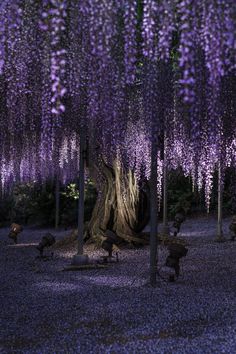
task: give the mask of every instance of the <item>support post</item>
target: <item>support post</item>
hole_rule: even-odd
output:
[[[217,229],[217,236],[216,240],[219,242],[225,241],[224,240],[224,238],[222,228],[222,196],[223,192],[222,177],[222,169],[221,162],[219,162],[218,165],[218,210]]]
[[[59,177],[60,176],[56,175],[56,180],[55,197],[56,204],[55,207],[55,229],[57,229],[59,225],[59,218],[60,202],[60,184]]]
[[[81,127],[80,136],[80,150],[79,171],[79,190],[78,211],[78,250],[77,255],[74,256],[72,261],[72,265],[76,265],[78,266],[89,263],[88,262],[88,256],[83,254],[83,245],[84,223],[84,184],[85,186],[84,172],[86,156],[86,135],[83,129]]]
[[[150,229],[150,283],[154,288],[157,284],[157,214],[158,210],[157,203],[158,205],[157,190],[157,143],[153,136],[151,150],[151,167],[150,190],[150,224],[151,222]]]
[[[164,138],[164,144],[163,163],[163,231],[162,229],[163,236],[169,236],[169,229],[167,221],[167,170],[166,151],[166,135]]]
[[[79,173],[79,190],[78,211],[78,253],[79,255],[83,254],[83,239],[84,219],[84,166],[85,160],[84,155],[86,151],[86,147],[85,138],[83,134],[81,134],[80,137],[80,152]]]

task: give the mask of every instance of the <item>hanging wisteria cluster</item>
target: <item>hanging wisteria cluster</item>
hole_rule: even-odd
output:
[[[191,177],[194,185],[205,189],[207,208],[209,204],[214,171],[220,163],[223,169],[231,164],[236,165],[236,18],[236,0],[123,0],[119,1],[81,0],[2,0],[0,6],[0,169],[2,192],[18,181],[41,180],[57,175],[64,183],[78,175],[80,141],[81,135],[86,135],[89,143],[90,157],[94,163],[100,155],[110,165],[117,157],[125,168],[133,171],[137,179],[150,177],[151,143],[155,142],[158,147],[158,169],[162,170],[163,149],[165,145],[168,168],[182,168],[185,174]],[[161,185],[161,171],[157,182]]]

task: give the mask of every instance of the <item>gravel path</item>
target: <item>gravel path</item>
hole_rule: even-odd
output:
[[[37,260],[35,246],[46,231],[29,229],[23,231],[18,245],[9,245],[6,229],[0,229],[0,353],[61,353],[100,354],[113,353],[164,353],[168,354],[183,353],[227,353],[236,354],[236,242],[214,243],[215,221],[211,217],[186,221],[181,232],[188,245],[188,254],[182,261],[182,275],[176,283],[169,283],[159,278],[159,286],[155,288],[148,287],[149,248],[122,250],[120,257],[120,263],[112,265],[105,269],[68,272],[62,271],[63,267],[69,264],[74,251],[70,249],[66,252],[56,251],[53,259],[47,261]],[[159,265],[164,264],[167,253],[163,246],[159,249]],[[86,251],[93,259],[104,253],[87,247]],[[69,233],[64,231],[57,232],[51,231],[59,239]],[[224,227],[227,233],[229,219],[224,221]]]

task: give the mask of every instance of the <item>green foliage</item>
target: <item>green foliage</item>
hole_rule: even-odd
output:
[[[42,187],[38,186],[37,189],[34,201],[34,205],[32,205],[32,215],[29,221],[30,225],[32,223],[43,225],[53,225],[55,216],[55,202],[54,183],[46,182]]]
[[[14,187],[12,195],[12,204],[11,217],[12,221],[23,224],[27,223],[30,217],[35,206],[35,202],[34,200],[35,198],[34,183],[27,183],[25,184],[18,184]]]
[[[10,220],[16,222],[23,224],[33,224],[48,225],[52,223],[54,218],[55,209],[54,204],[54,197],[52,189],[52,183],[46,183],[42,188],[40,185],[33,183],[19,184],[14,187],[12,196],[11,215]]]
[[[76,183],[71,183],[66,186],[65,190],[61,194],[61,224],[67,227],[71,226],[75,226],[77,222],[78,210],[78,204],[79,192]],[[94,185],[90,179],[85,182],[85,196],[84,215],[85,221],[89,221],[91,217],[93,208],[95,204],[97,194]]]
[[[77,187],[75,183],[71,183],[67,185],[64,192],[60,192],[62,193],[60,194],[66,198],[77,200],[79,197],[79,192]]]
[[[236,173],[235,168],[231,168],[226,169],[225,178],[225,182],[223,196],[223,210],[225,214],[236,214]]]
[[[168,214],[171,219],[173,219],[176,213],[180,211],[180,210],[184,210],[185,214],[190,214],[193,212],[200,211],[201,206],[201,202],[199,194],[195,191],[193,191],[191,181],[190,179],[184,176],[181,170],[176,170],[178,171],[173,171],[169,173],[168,180]]]
[[[16,222],[21,224],[40,225],[49,225],[53,226],[55,222],[55,185],[54,181],[49,181],[42,186],[34,183],[20,184],[15,186],[11,195],[6,195],[0,202],[0,226],[7,225],[12,222]],[[168,215],[171,220],[174,216],[182,208],[188,216],[197,213],[206,213],[206,209],[204,199],[204,191],[198,192],[192,190],[191,180],[183,175],[181,170],[168,172]],[[78,203],[79,193],[76,183],[73,182],[60,189],[60,226],[73,227],[77,225]],[[223,210],[225,215],[236,214],[236,172],[231,168],[227,168],[225,176],[225,186],[223,196]],[[91,217],[93,208],[96,202],[97,192],[91,180],[87,180],[85,187],[85,221],[89,221]],[[213,187],[211,202],[211,212],[217,211],[217,173],[215,173]]]
[[[13,201],[12,196],[6,195],[3,200],[0,200],[0,227],[1,227],[5,226],[9,224],[9,220],[11,220],[12,208]]]
[[[204,194],[204,188],[199,193],[197,190],[193,191],[192,188],[191,179],[184,176],[181,170],[169,172],[168,181],[168,213],[170,218],[173,218],[175,214],[179,209],[183,209],[187,215],[192,215],[198,213],[206,213],[206,208]],[[232,168],[227,168],[225,174],[224,180],[223,201],[223,209],[224,215],[236,214],[236,171]],[[218,175],[216,170],[214,175],[213,182],[213,187],[211,196],[210,213],[217,213],[218,197]]]
[[[34,183],[20,184],[16,185],[14,188],[11,196],[5,196],[0,204],[0,225],[8,225],[12,222],[16,222],[25,225],[54,226],[55,220],[55,185],[54,181],[49,181],[42,186]],[[63,188],[61,186],[60,199],[60,216],[59,218],[61,226],[71,227],[77,225],[78,201],[79,195],[76,183],[71,183]],[[92,212],[96,199],[96,191],[92,182],[88,180],[85,186],[85,221],[88,221],[91,217]]]

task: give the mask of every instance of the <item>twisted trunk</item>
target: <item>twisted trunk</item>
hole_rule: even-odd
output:
[[[138,188],[136,179],[131,172],[125,173],[116,161],[112,167],[109,167],[103,160],[101,166],[93,166],[91,173],[96,184],[99,175],[99,180],[102,180],[102,188],[98,193],[98,197],[87,230],[87,238],[97,242],[101,241],[105,235],[106,230],[111,230],[116,234],[120,242],[126,242],[136,244],[147,244],[147,236],[139,232],[145,227],[149,220],[149,208],[148,193]]]

